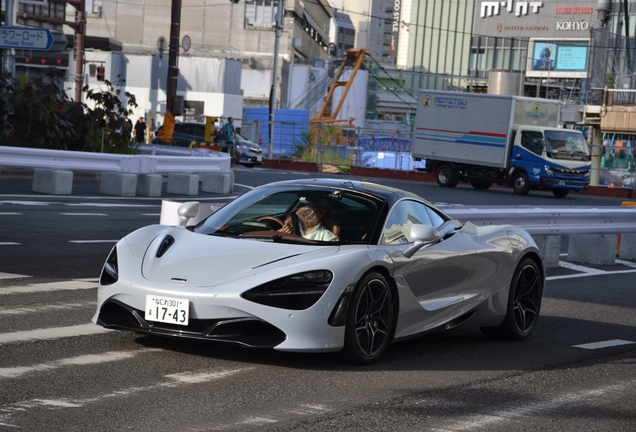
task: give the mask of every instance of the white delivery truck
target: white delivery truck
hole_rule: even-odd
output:
[[[426,160],[427,171],[435,173],[439,186],[454,187],[460,182],[469,182],[476,189],[487,189],[494,183],[512,187],[517,194],[526,195],[532,189],[550,189],[556,197],[564,197],[572,190],[581,190],[589,186],[591,159],[585,138],[580,131],[558,127],[560,110],[559,101],[508,95],[497,95],[441,91],[421,90],[415,124],[415,136],[411,149],[414,160]]]

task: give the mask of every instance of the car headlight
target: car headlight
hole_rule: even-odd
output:
[[[550,177],[554,176],[554,174],[552,170],[549,166],[545,165],[544,168],[546,175],[550,176]]]
[[[294,310],[303,310],[308,308],[316,303],[328,288],[333,278],[332,272],[327,270],[316,270],[297,274],[278,279],[267,283],[247,291],[240,296],[245,299],[260,304],[278,308]]]
[[[100,285],[104,286],[113,284],[117,281],[119,276],[118,263],[117,256],[116,245],[111,251],[103,267],[100,277]]]

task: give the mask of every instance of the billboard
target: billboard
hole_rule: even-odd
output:
[[[529,41],[526,74],[527,77],[551,78],[587,78],[587,64],[590,39],[561,39],[531,38]]]

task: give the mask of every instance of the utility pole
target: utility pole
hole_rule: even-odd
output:
[[[82,91],[84,84],[84,69],[85,33],[86,23],[85,0],[81,0],[78,2],[68,2],[76,8],[75,17],[75,48],[75,61],[76,65],[75,78],[75,103],[81,103],[82,99]]]
[[[272,81],[269,102],[269,135],[268,154],[271,160],[273,156],[273,146],[274,124],[276,101],[276,89],[277,85],[279,46],[279,42],[283,28],[283,18],[284,0],[278,0],[277,8],[277,12],[275,24],[275,42]]]
[[[178,64],[180,29],[181,0],[172,0],[170,37],[169,46],[169,64],[167,80],[167,110],[174,114],[174,102],[176,94],[178,77],[179,73]]]

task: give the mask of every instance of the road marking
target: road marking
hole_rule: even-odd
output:
[[[0,246],[8,246],[17,245],[21,245],[21,243],[11,242],[0,242]]]
[[[609,347],[619,346],[632,344],[636,343],[636,342],[618,339],[614,339],[616,340],[611,340],[591,343],[576,345],[572,347],[592,350],[593,349],[599,349]]]
[[[46,304],[41,306],[35,307],[24,307],[13,309],[4,309],[0,308],[0,317],[5,316],[10,316],[21,315],[31,313],[37,313],[55,311],[59,311],[73,309],[78,309],[96,305],[96,301],[89,301],[91,302],[75,303],[68,303]]]
[[[632,273],[636,273],[636,268],[632,270],[617,270],[607,271],[579,265],[571,263],[564,261],[559,261],[559,266],[564,268],[574,270],[582,273],[558,276],[551,276],[546,278],[547,281],[554,280],[585,277],[604,275],[623,274]],[[617,259],[617,263],[625,265],[626,262],[619,262]],[[635,265],[631,265],[628,267],[636,267]]]
[[[9,279],[26,278],[31,277],[33,276],[22,275],[18,274],[4,273],[0,272],[0,279]],[[0,288],[0,296],[2,293],[3,288]]]
[[[155,213],[153,214],[145,213],[140,214],[143,216],[154,217],[160,217],[161,215],[161,213]]]
[[[56,282],[33,284],[22,286],[0,287],[0,295],[13,294],[20,294],[59,291],[72,290],[93,289],[98,287],[98,279],[82,279],[80,280],[72,280]]]
[[[104,328],[95,324],[91,323],[87,324],[65,327],[51,328],[26,331],[22,331],[0,334],[0,345],[10,343],[57,339],[70,337],[83,336],[97,334],[101,334],[113,331]]]
[[[60,213],[61,215],[74,216],[109,216],[108,214],[98,213]]]
[[[69,366],[73,366],[92,365],[117,361],[133,358],[139,354],[150,352],[162,351],[161,349],[155,348],[150,348],[133,351],[111,351],[99,354],[94,354],[72,357],[31,366],[23,366],[4,368],[0,368],[0,378],[18,378],[24,375],[37,372],[54,370]]]
[[[516,420],[521,417],[530,417],[538,415],[545,415],[558,410],[565,406],[571,405],[575,405],[579,406],[587,400],[593,400],[601,398],[615,398],[624,397],[621,393],[629,390],[636,384],[636,380],[620,383],[622,384],[609,385],[601,388],[566,394],[549,400],[532,403],[526,403],[520,406],[498,411],[492,411],[482,414],[469,415],[468,420],[458,421],[454,421],[450,424],[434,428],[431,430],[442,432],[449,432],[468,431],[498,427],[503,423]]]
[[[116,243],[120,240],[69,240],[70,243],[82,244],[101,243]]]
[[[23,213],[11,212],[0,212],[0,215],[23,215]]]
[[[0,406],[0,426],[18,427],[9,423],[9,422],[14,415],[30,415],[26,412],[31,409],[45,408],[52,410],[58,410],[66,408],[81,408],[88,404],[104,402],[110,399],[120,399],[135,395],[143,392],[160,391],[165,391],[165,389],[175,388],[187,385],[203,383],[230,377],[233,375],[253,369],[253,368],[238,369],[207,372],[187,372],[169,375],[164,375],[169,381],[163,380],[159,383],[141,387],[133,387],[99,395],[94,397],[81,399],[71,399],[67,398],[59,399],[34,399]]]

